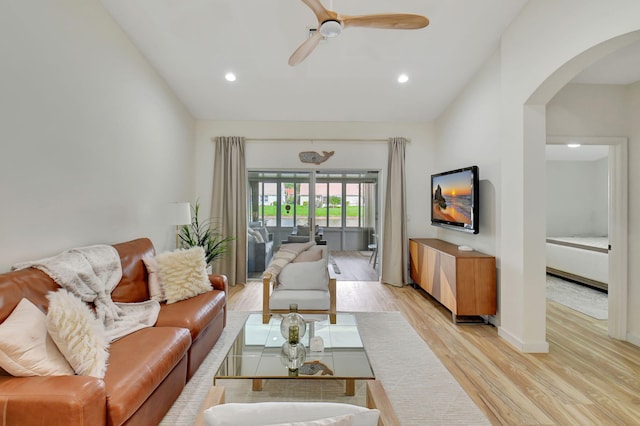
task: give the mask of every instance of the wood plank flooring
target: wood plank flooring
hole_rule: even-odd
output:
[[[372,253],[371,251],[330,251],[330,258],[334,264],[338,266],[339,273],[336,273],[336,281],[378,281],[379,277],[379,264],[376,269],[373,268]]]
[[[376,282],[339,281],[337,288],[337,308],[343,311],[400,311],[494,425],[640,425],[640,347],[608,338],[606,320],[596,320],[553,302],[547,303],[547,339],[550,345],[549,354],[522,354],[497,335],[497,329],[489,325],[453,325],[449,311],[423,291],[410,287],[398,288]],[[229,309],[244,311],[261,311],[261,288],[258,281],[230,288]]]

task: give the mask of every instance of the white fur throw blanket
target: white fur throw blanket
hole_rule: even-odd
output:
[[[111,298],[111,293],[122,277],[122,268],[119,254],[114,247],[107,245],[92,245],[68,250],[55,256],[39,260],[20,263],[12,266],[12,270],[16,270],[34,267],[46,273],[59,285],[78,297],[84,302],[93,303],[96,309],[97,318],[101,320],[109,337],[114,340],[141,328],[151,326],[156,322],[160,307],[156,301],[150,301],[130,304],[114,303]]]
[[[306,243],[296,243],[282,244],[277,252],[273,256],[272,260],[267,267],[264,273],[271,273],[273,281],[277,282],[277,277],[285,266],[293,260],[301,253],[305,251],[311,247],[316,245],[316,241],[311,241]]]

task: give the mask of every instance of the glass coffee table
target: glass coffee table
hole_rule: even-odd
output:
[[[306,349],[306,359],[304,364],[296,370],[290,370],[283,359],[281,348],[285,341],[280,331],[281,316],[277,315],[272,316],[268,324],[262,324],[262,313],[251,313],[248,317],[214,376],[214,386],[217,379],[252,379],[252,390],[257,391],[262,390],[262,380],[267,379],[322,379],[345,380],[345,394],[352,397],[355,393],[355,380],[375,380],[375,375],[371,366],[359,333],[355,316],[349,313],[337,313],[335,325],[330,322],[328,315],[303,315],[307,324],[307,330],[301,341]],[[317,336],[321,337],[324,347],[322,351],[312,351],[310,346],[311,338]],[[318,349],[314,343],[313,349]]]

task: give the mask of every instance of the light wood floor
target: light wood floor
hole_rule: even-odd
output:
[[[338,270],[335,275],[337,281],[377,281],[379,278],[379,265],[376,261],[376,269],[374,269],[372,256],[373,252],[369,251],[330,251],[331,260],[333,264],[338,266]]]
[[[489,325],[453,325],[449,312],[424,292],[410,287],[398,288],[374,282],[339,281],[337,291],[337,308],[343,311],[400,311],[494,425],[635,425],[640,424],[640,347],[608,338],[606,334],[606,321],[592,319],[553,302],[547,303],[547,339],[550,345],[549,354],[522,354],[498,336],[496,328]],[[231,288],[228,302],[230,310],[249,311],[261,311],[261,285],[257,281]],[[430,400],[425,394],[425,404]]]

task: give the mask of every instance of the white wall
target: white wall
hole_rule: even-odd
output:
[[[479,166],[480,186],[480,226],[478,235],[438,228],[437,234],[440,239],[456,244],[465,244],[485,253],[493,255],[497,253],[497,235],[499,231],[498,208],[500,181],[500,159],[499,155],[500,135],[499,119],[500,115],[500,84],[499,75],[500,57],[497,51],[483,66],[463,92],[447,110],[436,120],[436,136],[437,140],[436,157],[437,172],[473,165]]]
[[[70,247],[101,243],[114,243],[144,236],[151,237],[158,251],[170,248],[173,241],[172,227],[166,223],[166,205],[171,201],[191,199],[194,178],[191,169],[195,122],[157,74],[133,46],[96,0],[8,0],[0,3],[0,138],[0,225],[0,271],[7,271],[12,263],[52,255]]]
[[[409,196],[407,201],[408,217],[408,232],[411,237],[433,236],[435,232],[430,225],[428,202],[430,198],[430,174],[434,172],[433,155],[434,148],[433,129],[431,124],[417,123],[305,122],[225,122],[199,121],[197,127],[197,164],[196,193],[202,202],[203,212],[210,212],[213,170],[214,144],[212,139],[218,136],[243,136],[249,139],[301,138],[300,141],[275,142],[271,141],[248,141],[246,145],[246,160],[248,169],[276,170],[288,169],[309,170],[377,170],[381,172],[380,186],[383,198],[379,201],[382,210],[384,205],[388,148],[387,142],[348,141],[328,142],[320,141],[310,142],[309,139],[387,139],[394,136],[403,136],[410,140],[406,150],[407,189]],[[302,151],[332,151],[336,152],[329,160],[319,165],[301,163],[297,154]],[[382,227],[383,219],[382,213],[379,222]]]
[[[477,239],[448,231],[439,233],[439,237],[456,243],[472,241],[483,251],[496,254],[499,268],[499,335],[521,350],[528,352],[546,352],[545,264],[544,247],[546,205],[545,168],[545,145],[547,130],[545,105],[570,79],[589,65],[609,53],[615,46],[621,48],[639,38],[635,35],[618,39],[604,46],[599,45],[610,39],[639,29],[640,3],[634,0],[596,1],[562,0],[530,0],[502,36],[499,53],[477,75],[472,82],[458,97],[456,102],[437,120],[436,135],[438,146],[436,164],[450,165],[459,161],[480,163],[481,179],[488,179],[495,184],[495,233],[485,242],[482,230]],[[640,327],[640,320],[629,317],[630,327]],[[619,120],[615,110],[607,123],[612,124]],[[554,132],[554,122],[550,119],[550,132]]]
[[[640,2],[633,0],[598,1],[558,0],[553,1],[530,0],[504,34],[501,45],[502,111],[502,198],[512,202],[502,204],[502,227],[506,230],[501,237],[501,280],[511,285],[501,287],[503,304],[501,335],[522,350],[534,352],[547,350],[546,336],[544,273],[545,192],[544,181],[538,178],[545,173],[544,145],[546,137],[545,104],[578,73],[616,48],[621,48],[640,39],[640,23],[637,18],[640,14]],[[640,323],[630,321],[629,328],[638,328]],[[629,259],[635,255],[630,250]]]
[[[608,157],[599,160],[591,161],[546,161],[546,203],[547,209],[546,236],[608,236]]]
[[[630,94],[629,87],[624,85],[580,84],[571,83],[563,87],[549,102],[546,109],[546,126],[548,135],[577,136],[600,136],[604,137],[617,136],[627,136],[631,125],[629,109]]]
[[[637,260],[640,254],[640,171],[637,166],[640,162],[640,82],[629,86],[630,98],[630,104],[629,113],[631,126],[629,134],[629,156],[628,160],[629,168],[629,228],[628,239],[629,261],[628,316],[628,339],[640,347],[640,310],[636,308],[640,305],[640,264]]]
[[[500,158],[500,81],[499,77],[500,57],[497,51],[482,67],[470,83],[456,100],[436,121],[437,155],[436,164],[439,172],[454,168],[477,165],[479,169],[480,184],[479,207],[480,226],[478,235],[438,228],[437,238],[459,245],[468,245],[479,251],[496,256],[497,266],[500,270],[499,250],[497,245],[500,230],[499,207],[501,181]],[[498,274],[498,309],[496,317],[489,320],[493,323],[499,324],[501,307],[500,294],[500,280]]]

